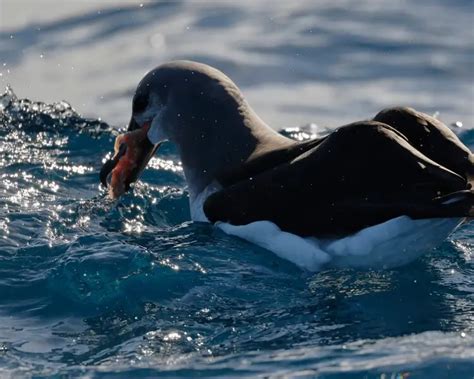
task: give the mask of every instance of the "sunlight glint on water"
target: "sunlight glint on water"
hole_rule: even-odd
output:
[[[206,372],[224,376],[240,374],[252,376],[270,371],[284,375],[309,368],[330,375],[348,371],[354,373],[375,368],[382,372],[409,372],[411,367],[428,375],[439,366],[462,375],[470,370],[474,354],[472,284],[472,226],[462,228],[438,250],[408,266],[395,270],[378,271],[328,270],[310,276],[272,254],[221,232],[207,225],[190,223],[187,194],[181,166],[171,145],[166,145],[144,174],[143,180],[118,203],[111,202],[98,184],[97,173],[116,133],[104,123],[82,118],[67,104],[50,105],[17,99],[11,90],[0,99],[6,104],[0,116],[1,159],[0,288],[0,361],[3,372],[18,373],[27,367],[42,375],[61,372],[69,374],[119,372],[125,377],[147,375],[164,370],[175,376]],[[306,138],[314,132],[314,126],[302,130],[294,128],[284,132],[294,138]]]
[[[10,92],[0,98],[0,377],[47,376],[84,377],[248,377],[289,376],[346,378],[470,378],[474,370],[473,225],[463,227],[438,249],[399,269],[364,271],[333,269],[310,275],[270,253],[207,226],[189,222],[188,198],[181,165],[172,146],[167,144],[151,162],[140,183],[118,203],[109,202],[98,182],[98,170],[111,149],[117,130],[105,124],[124,126],[130,117],[132,92],[145,71],[171,59],[194,59],[218,67],[236,82],[258,114],[274,128],[292,127],[315,121],[303,128],[288,128],[285,133],[300,141],[329,132],[334,127],[352,121],[371,118],[384,107],[404,104],[441,118],[473,149],[473,55],[472,1],[358,1],[279,1],[265,0],[218,3],[211,1],[121,3],[117,2],[2,1],[2,10],[19,9],[20,20],[4,12],[0,28],[0,88],[11,84],[19,98]],[[91,117],[81,117],[68,103]]]

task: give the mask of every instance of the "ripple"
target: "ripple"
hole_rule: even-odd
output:
[[[463,375],[473,355],[473,304],[472,224],[461,228],[436,251],[405,267],[383,271],[327,270],[311,276],[267,251],[226,235],[208,225],[190,222],[188,198],[182,166],[172,145],[164,145],[133,189],[118,201],[108,199],[105,190],[99,186],[97,174],[117,131],[101,121],[83,118],[66,102],[47,104],[17,98],[9,88],[0,99],[0,364],[9,375],[21,375],[28,371],[40,376],[61,375],[98,377],[112,375],[125,377],[167,375],[264,376],[270,370],[276,375],[331,376],[375,370],[392,375],[436,371],[445,361],[456,366],[456,373]],[[312,123],[298,128],[286,128],[282,133],[298,141],[327,134],[330,130]],[[461,131],[460,137],[469,143],[472,130]]]

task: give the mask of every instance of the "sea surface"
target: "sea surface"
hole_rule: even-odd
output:
[[[7,0],[2,4],[0,42],[0,134],[0,378],[53,378],[220,377],[417,378],[474,378],[474,222],[460,228],[438,248],[402,268],[387,270],[332,269],[310,274],[266,251],[205,224],[190,222],[187,191],[181,164],[172,144],[163,146],[131,193],[113,203],[98,182],[98,170],[109,155],[116,135],[129,119],[133,89],[145,71],[168,59],[188,58],[215,65],[235,80],[258,113],[273,127],[294,138],[309,139],[347,122],[367,118],[388,106],[402,103],[437,116],[453,129],[470,148],[474,149],[474,4],[470,1],[353,1],[129,2],[46,2],[40,7]]]

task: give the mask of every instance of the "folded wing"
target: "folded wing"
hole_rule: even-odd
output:
[[[255,171],[256,175],[243,178],[209,197],[204,204],[204,212],[211,222],[222,221],[237,225],[241,225],[260,220],[272,221],[283,230],[300,235],[324,237],[347,235],[369,226],[377,224],[405,214],[415,219],[439,217],[473,217],[474,197],[465,178],[433,161],[414,148],[402,134],[388,125],[373,120],[342,127],[295,158],[272,165],[270,160],[266,163],[268,169]]]

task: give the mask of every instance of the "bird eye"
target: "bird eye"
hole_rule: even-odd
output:
[[[133,103],[133,113],[140,113],[144,111],[147,107],[148,103],[148,97],[143,95],[138,95],[134,98]]]

